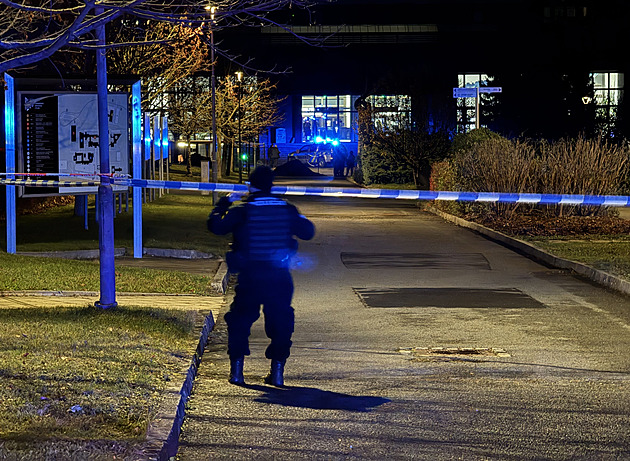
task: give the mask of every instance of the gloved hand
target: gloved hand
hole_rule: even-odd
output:
[[[216,205],[217,208],[226,209],[230,207],[232,202],[230,200],[228,197],[229,196],[224,196],[220,198]]]
[[[233,192],[229,194],[228,194],[227,198],[229,199],[230,203],[232,203],[241,199],[244,194],[245,193],[237,192]]]

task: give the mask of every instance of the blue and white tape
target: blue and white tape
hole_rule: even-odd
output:
[[[92,186],[92,187],[100,185],[100,181],[98,180],[83,181],[57,180],[45,180],[23,179],[16,179],[0,178],[0,185],[28,186],[29,187],[71,187]]]
[[[550,205],[565,205],[630,207],[630,196],[552,194],[472,192],[409,190],[367,189],[326,187],[282,186],[273,186],[272,193],[280,195],[346,197],[381,199],[444,201],[539,204]],[[134,179],[122,177],[113,177],[110,182],[115,186],[165,189],[235,193],[245,193],[249,190],[246,184],[209,183]],[[98,186],[100,181],[70,181],[19,179],[6,179],[0,178],[0,184],[24,186],[57,187]]]
[[[630,206],[630,196],[552,194],[471,192],[371,189],[323,187],[285,186],[273,186],[272,193],[280,195],[324,196],[335,197],[381,198],[411,200],[484,202],[507,203],[519,203],[561,205],[586,205],[624,207]],[[246,185],[238,184],[205,183],[189,182],[144,180],[121,178],[113,178],[113,184],[134,187],[191,190],[244,193],[248,190]]]

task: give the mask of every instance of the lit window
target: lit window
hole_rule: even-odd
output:
[[[357,141],[357,137],[355,129],[358,114],[354,108],[354,103],[358,97],[353,95],[336,95],[332,96],[304,95],[302,99],[301,115],[302,121],[301,142],[314,142],[319,138],[326,140],[336,140],[344,142]]]
[[[610,134],[614,133],[617,116],[618,107],[623,97],[624,81],[624,74],[615,72],[594,72],[590,74],[594,90],[594,98],[596,106],[596,124],[602,132]]]
[[[476,103],[475,98],[467,98],[457,98],[457,112],[456,116],[457,132],[467,132],[476,128]],[[473,88],[489,86],[491,79],[487,74],[475,73],[458,74],[458,88]],[[483,107],[484,103],[495,98],[495,94],[480,94],[480,106]]]
[[[372,107],[372,120],[375,126],[385,127],[389,129],[398,127],[409,128],[411,121],[411,98],[407,95],[374,95],[367,99]]]

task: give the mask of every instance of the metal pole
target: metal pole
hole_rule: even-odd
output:
[[[156,115],[153,120],[153,142],[151,148],[151,161],[150,165],[151,171],[151,179],[154,180],[156,179],[156,160],[158,153],[156,150],[156,142],[159,138],[159,133],[158,118]],[[151,190],[151,201],[154,201],[156,197],[156,191],[153,187]]]
[[[7,174],[6,179],[13,179],[16,177],[10,174],[15,172],[15,85],[14,78],[5,73],[4,75],[5,85],[5,110],[4,114],[5,120],[5,166]],[[5,186],[6,194],[5,200],[6,206],[6,235],[7,253],[12,254],[16,254],[16,187],[11,185]]]
[[[170,158],[169,150],[168,129],[168,120],[166,116],[162,114],[162,137],[161,148],[162,152],[161,157],[162,157],[162,161],[166,160],[165,166],[166,174],[166,180],[169,180]],[[169,190],[161,189],[164,192],[169,193]]]
[[[476,88],[476,95],[475,99],[476,107],[476,129],[480,129],[480,93],[478,85]]]
[[[142,173],[144,162],[144,155],[142,149],[142,135],[141,126],[142,122],[141,105],[141,82],[139,81],[132,86],[132,126],[133,152],[132,171],[134,179],[142,179]],[[142,258],[143,250],[142,221],[142,199],[143,189],[139,187],[133,187],[133,197],[132,201],[133,209],[133,256],[138,259]]]
[[[96,52],[99,144],[101,182],[98,188],[99,214],[99,246],[100,268],[100,300],[94,304],[104,309],[116,307],[115,271],[114,254],[114,212],[113,189],[110,182],[108,115],[108,96],[105,28],[104,24],[97,29],[99,47]],[[102,8],[96,8],[96,14],[102,14]]]
[[[212,148],[211,152],[212,166],[212,182],[217,184],[218,180],[217,142],[216,119],[216,83],[215,70],[216,64],[215,60],[214,37],[214,9],[212,9],[211,21],[211,30],[210,34],[211,38],[211,60],[212,64],[211,83],[211,100],[212,122]],[[212,199],[214,204],[216,204],[218,200],[218,192],[213,190]]]
[[[238,80],[238,148],[237,150],[238,154],[239,176],[239,183],[242,183],[242,179],[243,174],[242,173],[243,167],[241,155],[241,99],[242,95],[241,91],[242,91],[241,79],[242,73],[237,72]]]

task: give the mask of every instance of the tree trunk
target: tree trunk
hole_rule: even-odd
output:
[[[190,137],[188,134],[186,137],[187,147],[186,146],[187,159],[187,164],[186,168],[187,172],[187,176],[192,176],[192,165],[191,156],[190,141]]]
[[[216,154],[216,169],[218,178],[222,177],[223,166],[222,151],[222,144],[223,137],[217,133],[216,151],[215,156]]]
[[[222,150],[222,154],[225,155],[225,176],[228,177],[230,176],[232,167],[232,156],[233,144],[230,140],[229,142],[225,143],[225,147]]]

